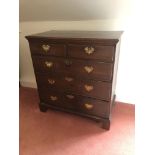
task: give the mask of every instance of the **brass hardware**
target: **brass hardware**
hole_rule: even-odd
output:
[[[65,80],[69,82],[73,81],[73,78],[69,77],[65,77]]]
[[[50,96],[50,98],[52,101],[56,101],[58,98],[55,96]]]
[[[72,61],[67,59],[64,61],[65,65],[70,66],[72,63]]]
[[[87,92],[88,91],[89,92],[93,90],[93,86],[89,85],[84,85],[84,86]]]
[[[95,69],[91,66],[85,66],[84,68],[88,74],[89,73],[90,73]]]
[[[53,65],[53,63],[48,61],[45,61],[45,65],[49,68],[51,68]]]
[[[92,47],[88,48],[90,47],[85,47],[84,49],[86,54],[90,55],[91,54],[94,52],[94,48]]]
[[[49,84],[53,85],[55,82],[56,81],[52,79],[48,79]]]
[[[84,106],[85,104],[86,109],[92,109],[93,107],[93,105],[89,103],[85,103]]]
[[[49,51],[50,47],[49,45],[42,45],[42,47],[45,52]]]
[[[70,99],[74,99],[74,96],[72,95],[66,95],[66,97]]]

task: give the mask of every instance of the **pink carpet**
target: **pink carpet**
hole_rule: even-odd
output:
[[[20,90],[20,155],[134,155],[134,131],[135,125],[134,123],[135,119],[134,115],[135,111],[135,106],[130,104],[117,103],[113,110],[111,128],[109,131],[107,131],[101,128],[101,124],[94,121],[86,118],[65,113],[52,110],[49,110],[45,113],[40,112],[38,106],[39,101],[37,91],[34,89],[21,87]]]

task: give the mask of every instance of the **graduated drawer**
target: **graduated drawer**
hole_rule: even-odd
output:
[[[42,90],[40,97],[42,102],[45,102],[46,104],[56,106],[56,107],[69,109],[73,111],[85,114],[97,116],[102,117],[108,117],[109,115],[109,110],[110,106],[109,102],[107,102],[100,100],[93,99],[85,97],[79,96],[80,95],[70,94],[69,92],[64,93],[60,93],[53,91],[49,90],[46,92],[47,88],[46,90]]]
[[[50,73],[54,72],[61,73],[71,73],[75,76],[83,78],[83,77],[89,79],[103,80],[110,81],[112,78],[113,64],[111,63],[100,62],[94,61],[88,61],[72,59],[55,58],[49,57],[39,57],[35,56],[34,58],[33,56],[33,61],[34,67],[36,72],[43,72]]]
[[[33,54],[47,55],[58,56],[65,56],[66,54],[66,46],[63,44],[57,44],[45,42],[30,42],[30,47],[32,55]]]
[[[78,58],[91,59],[95,59],[102,60],[108,62],[113,62],[114,60],[115,51],[115,47],[113,46],[109,46],[95,45],[89,46],[91,45],[82,45],[70,44],[72,45],[68,45],[68,55],[69,57]]]
[[[47,76],[43,75],[39,75],[39,73],[36,77],[38,85],[39,88],[46,89],[46,88],[48,89],[57,90],[61,92],[70,91],[68,92],[73,92],[73,93],[89,97],[91,97],[99,99],[107,100],[109,101],[111,97],[111,90],[112,84],[107,82],[94,81],[90,80],[80,80],[73,78],[75,77],[67,76],[63,76],[49,75]]]

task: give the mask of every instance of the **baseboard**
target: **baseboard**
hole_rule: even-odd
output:
[[[20,80],[20,85],[24,87],[35,88],[37,88],[37,84],[34,82],[30,81],[26,81]]]

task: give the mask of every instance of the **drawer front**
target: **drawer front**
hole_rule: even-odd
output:
[[[41,101],[47,103],[45,104],[53,105],[53,106],[65,108],[70,109],[75,109],[74,105],[69,102],[67,102],[63,99],[66,99],[64,95],[60,93],[47,89],[40,89],[39,87],[38,91],[39,89],[39,93],[40,99]]]
[[[114,60],[115,50],[114,46],[103,46],[95,45],[91,46],[87,45],[77,45],[73,44],[75,45],[69,45],[68,48],[68,53],[69,57],[77,58],[92,59],[96,59],[105,61],[109,62],[113,62]]]
[[[34,42],[35,43],[30,43],[30,47],[32,55],[33,54],[48,55],[57,56],[65,56],[66,54],[66,46],[62,44],[54,44],[43,42],[42,43]]]
[[[77,110],[82,113],[83,113],[96,116],[103,117],[109,117],[110,109],[110,107],[109,102],[103,102],[105,101],[91,99],[85,98],[79,98],[78,103],[77,101],[78,106]]]
[[[54,70],[54,72],[63,73],[70,73],[77,77],[90,79],[103,80],[109,81],[113,78],[112,77],[113,64],[109,63],[92,61],[77,60],[71,59],[54,58],[46,57],[33,57],[33,61],[35,70],[37,72],[45,72],[52,73]]]
[[[59,91],[62,92],[66,91],[73,92],[73,93],[81,95],[95,98],[99,99],[108,100],[108,101],[110,100],[111,92],[111,87],[112,87],[111,83],[105,82],[94,81],[88,80],[80,80],[73,78],[75,77],[65,76],[54,76],[56,75],[50,76],[52,75],[47,76],[41,75],[37,75],[36,80],[37,78],[38,87],[43,88],[41,89],[46,89],[46,88]]]
[[[47,104],[56,106],[62,108],[70,109],[77,112],[92,115],[102,117],[108,117],[109,115],[109,110],[110,106],[109,102],[105,102],[100,100],[92,99],[85,97],[80,96],[78,95],[72,94],[65,92],[67,93],[60,93],[49,90],[46,94],[46,91],[42,90],[41,96],[41,100],[43,101]]]

